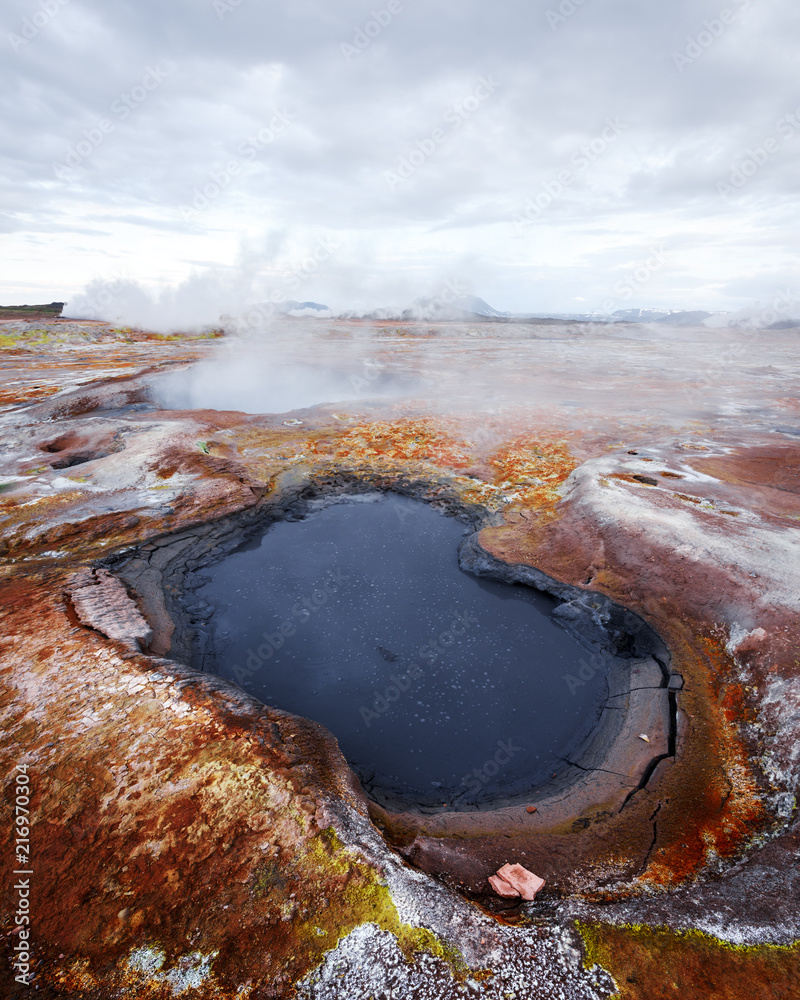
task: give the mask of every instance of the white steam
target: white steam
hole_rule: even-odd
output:
[[[176,285],[155,290],[125,276],[114,279],[97,279],[69,299],[62,314],[69,319],[97,320],[164,333],[189,332],[222,326],[229,331],[247,334],[269,327],[284,311],[296,317],[319,317],[346,314],[353,316],[377,315],[381,310],[386,318],[411,317],[423,319],[458,317],[465,309],[453,308],[458,299],[466,309],[478,275],[485,283],[490,272],[471,256],[449,261],[447,270],[438,261],[412,271],[398,271],[391,260],[375,260],[374,250],[365,245],[347,247],[326,236],[290,242],[286,234],[274,234],[261,239],[243,241],[235,262],[229,267],[217,265],[198,270]],[[362,261],[373,261],[366,269]]]

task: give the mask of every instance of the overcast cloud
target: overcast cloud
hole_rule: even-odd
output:
[[[797,287],[800,88],[797,81],[800,11],[795,0],[512,0],[496,6],[474,0],[269,0],[6,0],[2,13],[0,223],[4,250],[0,294],[4,303],[72,298],[92,282],[134,281],[150,289],[227,289],[227,296],[263,298],[270,292],[344,308],[403,303],[455,279],[500,309],[567,312],[643,306],[734,310]],[[647,280],[620,294],[620,284],[646,261],[658,260]]]

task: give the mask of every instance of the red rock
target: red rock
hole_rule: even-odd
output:
[[[528,814],[533,814],[537,812],[537,807],[535,806],[528,806],[526,810]]]
[[[503,878],[498,875],[488,877],[489,883],[498,895],[508,898],[519,898],[520,892],[512,885]]]
[[[532,901],[545,884],[545,880],[518,864],[507,864],[498,870],[497,875],[501,880],[509,885],[525,900]]]
[[[100,632],[109,638],[124,642],[138,652],[141,648],[145,648],[153,637],[153,633],[136,605],[128,595],[124,584],[106,569],[83,569],[71,579],[68,591],[76,615],[81,623]]]
[[[206,355],[204,346],[145,344],[136,334],[136,355],[109,350],[52,355],[46,370],[65,392],[18,412],[4,427],[3,474],[19,484],[3,498],[0,555],[13,554],[2,575],[3,651],[4,774],[23,758],[48,771],[40,793],[38,897],[62,902],[39,910],[37,936],[49,954],[77,956],[104,995],[140,990],[118,979],[117,969],[156,916],[158,944],[181,957],[188,925],[201,927],[192,948],[203,954],[220,949],[213,973],[275,993],[319,965],[337,933],[354,922],[343,896],[339,848],[323,839],[323,853],[311,853],[322,828],[338,829],[354,887],[372,893],[375,881],[353,862],[367,808],[333,741],[301,720],[238,700],[202,677],[174,693],[191,675],[168,661],[172,625],[162,600],[150,607],[135,584],[142,616],[158,637],[145,642],[131,601],[99,570],[70,583],[66,572],[173,532],[247,509],[283,479],[282,453],[300,452],[316,430],[330,435],[331,468],[362,463],[384,486],[410,474],[427,484],[432,472],[402,457],[412,426],[394,421],[376,453],[372,418],[343,417],[338,431],[326,417],[302,431],[282,426],[281,417],[204,411],[104,418],[116,408],[145,401],[149,375],[129,379],[129,367],[161,364],[168,349],[187,361]],[[545,802],[535,828],[521,822],[520,807],[425,818],[381,812],[391,845],[399,844],[419,872],[452,874],[471,893],[520,898],[517,886],[495,871],[506,860],[510,834],[517,854],[547,872],[551,892],[598,894],[610,905],[626,898],[631,884],[654,885],[660,893],[656,911],[637,912],[637,921],[683,922],[688,898],[701,914],[734,895],[737,918],[777,927],[775,912],[791,914],[791,894],[773,889],[796,865],[796,833],[788,830],[760,852],[743,892],[735,868],[717,881],[716,865],[739,856],[774,819],[759,783],[763,736],[740,737],[741,720],[756,712],[774,746],[776,784],[786,789],[796,777],[798,646],[796,524],[800,486],[800,445],[738,424],[672,446],[675,430],[654,425],[644,439],[638,423],[594,411],[585,434],[567,420],[563,434],[580,464],[563,496],[548,498],[551,487],[531,487],[481,536],[488,551],[512,565],[532,566],[564,583],[596,589],[646,617],[671,649],[675,670],[669,688],[679,692],[678,756],[664,762],[621,814],[605,815],[592,802],[571,814]],[[538,456],[541,431],[480,413],[469,417],[488,443],[463,450],[478,493],[521,453]],[[35,399],[42,371],[11,351],[4,359],[3,405]],[[33,476],[32,448],[42,452],[36,463],[109,452],[89,465],[89,488]],[[281,915],[296,876],[299,908],[327,918],[334,937],[303,935]],[[606,450],[629,436],[653,448],[656,489],[632,476],[648,469]],[[638,727],[651,745],[626,732],[632,764],[660,755],[651,721]],[[614,770],[591,774],[624,800],[638,782]],[[677,382],[659,372],[638,389],[650,404],[655,390],[674,396]],[[800,396],[788,382],[780,407],[794,425]],[[63,980],[64,970],[43,962],[38,971],[45,991]],[[91,368],[123,373],[73,390]],[[479,925],[461,924],[453,944],[470,946]],[[142,484],[165,488],[162,507],[146,502]],[[659,851],[652,852],[652,812],[659,800]],[[667,467],[686,473],[677,493],[662,472]],[[120,873],[101,900],[91,890],[111,873]],[[154,829],[165,833],[161,857],[147,848]],[[226,808],[197,810],[198,790]],[[464,487],[436,458],[437,479]],[[231,444],[198,450],[225,432]],[[665,891],[695,879],[688,896]],[[704,987],[691,978],[686,995],[702,995]],[[572,827],[573,815],[593,820],[586,829]],[[438,921],[439,895],[434,893],[428,914]],[[546,414],[560,436],[559,409]],[[712,864],[715,878],[704,889],[702,875]],[[318,475],[303,462],[295,477]],[[639,678],[633,687],[644,699],[648,685]],[[726,392],[737,363],[726,363]],[[78,590],[72,608],[62,597]],[[320,819],[306,821],[304,804]],[[758,383],[742,373],[741,386]]]

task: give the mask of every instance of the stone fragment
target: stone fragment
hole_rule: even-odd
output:
[[[498,895],[508,898],[519,898],[520,894],[518,890],[508,882],[497,874],[488,878],[489,883]]]
[[[510,887],[525,900],[532,901],[545,884],[545,880],[518,864],[507,864],[498,870],[497,875],[501,881]],[[507,895],[507,892],[500,892],[501,895]],[[499,891],[496,886],[492,883],[494,888]]]
[[[528,806],[527,809],[527,813],[529,814],[533,814],[537,812],[537,807],[535,806]]]
[[[92,570],[84,570],[75,574],[70,582],[68,590],[75,613],[82,624],[96,630],[111,639],[123,642],[137,651],[146,648],[153,637],[153,633],[134,602],[129,596],[123,583],[106,569],[100,568]]]
[[[650,743],[650,741],[649,737],[645,734],[640,734],[639,737],[642,740],[648,743]]]

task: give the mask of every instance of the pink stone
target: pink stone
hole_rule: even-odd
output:
[[[492,887],[498,895],[509,898],[518,898],[520,895],[519,891],[499,875],[489,876],[488,880]]]
[[[518,864],[505,864],[497,873],[498,877],[510,886],[525,900],[532,901],[545,884],[545,880]]]

